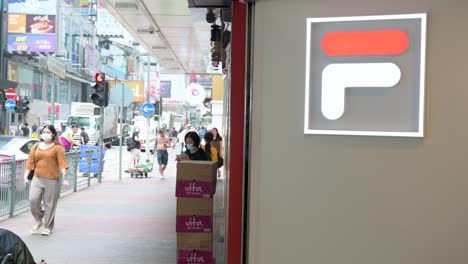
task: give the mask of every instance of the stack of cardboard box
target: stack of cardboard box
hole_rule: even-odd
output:
[[[216,186],[217,167],[215,162],[207,161],[182,161],[177,164],[176,194],[177,200],[177,215],[176,219],[177,247],[178,264],[210,264],[214,263],[212,250],[213,238],[213,195],[215,194]]]

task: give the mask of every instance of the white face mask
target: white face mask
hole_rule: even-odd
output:
[[[52,136],[53,135],[49,134],[43,133],[45,134],[41,134],[41,139],[42,139],[46,142],[48,142],[52,140]]]

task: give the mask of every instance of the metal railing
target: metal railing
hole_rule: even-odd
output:
[[[0,162],[0,219],[7,217],[11,217],[29,208],[29,184],[26,188],[23,178],[26,165],[26,160],[16,160],[13,154],[11,161]],[[70,167],[67,171],[66,177],[61,177],[61,196],[65,193],[77,191],[78,181],[78,162],[80,159],[80,152],[70,152],[65,154],[68,163]],[[66,188],[63,187],[63,180],[67,180],[70,185]],[[87,186],[90,186],[89,180]]]

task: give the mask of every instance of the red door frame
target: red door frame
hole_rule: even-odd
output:
[[[244,158],[245,108],[246,54],[247,5],[245,3],[233,2],[232,7],[231,56],[231,61],[230,70],[231,74],[230,99],[230,125],[229,172],[228,216],[227,235],[227,264],[240,264],[242,259],[243,207],[243,199],[244,187],[243,183],[244,175]]]

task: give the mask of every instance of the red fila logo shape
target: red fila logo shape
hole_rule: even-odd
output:
[[[349,88],[362,87],[387,88],[395,86],[401,78],[401,72],[399,67],[393,63],[334,63],[326,66],[322,73],[322,112],[325,117],[331,120],[335,120],[341,117],[345,110],[345,89]],[[324,38],[322,42],[322,48],[327,55],[332,56],[358,56],[381,55],[397,55],[402,53],[408,48],[408,37],[405,32],[398,30],[381,30],[379,31],[366,31],[334,32],[328,33]]]

